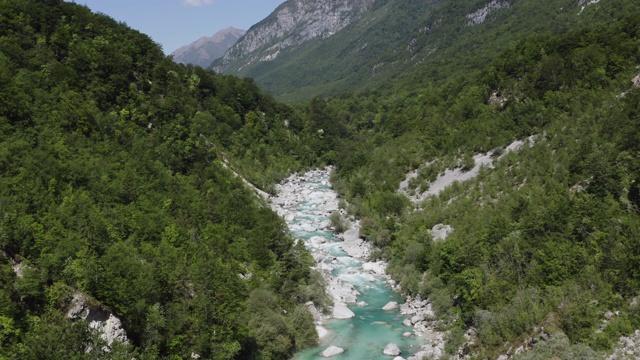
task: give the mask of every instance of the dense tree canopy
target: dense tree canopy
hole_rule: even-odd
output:
[[[639,290],[640,286],[640,90],[631,84],[640,63],[640,15],[624,0],[606,2],[599,17],[586,12],[574,23],[503,43],[495,49],[487,46],[467,64],[462,57],[408,70],[383,87],[333,98],[317,98],[296,107],[284,106],[259,90],[253,80],[215,74],[201,68],[175,64],[146,36],[82,6],[57,0],[0,0],[0,358],[88,358],[103,356],[105,342],[83,322],[64,317],[73,295],[81,292],[122,319],[131,344],[111,344],[109,358],[187,358],[196,353],[205,358],[282,359],[317,341],[311,317],[302,304],[310,300],[324,303],[321,280],[309,270],[314,259],[288,236],[284,223],[230,171],[229,166],[262,190],[273,191],[272,185],[295,170],[327,163],[337,165],[331,182],[348,202],[347,211],[361,219],[361,235],[381,249],[373,255],[390,260],[389,270],[407,292],[430,298],[449,333],[448,352],[457,353],[466,327],[475,327],[478,341],[469,351],[490,358],[543,326],[555,335],[549,346],[564,346],[582,354],[609,349],[618,337],[640,326]],[[492,152],[494,169],[482,169],[476,179],[456,184],[416,205],[397,189],[409,171],[418,170],[410,191],[424,191],[445,169],[474,167],[473,154]],[[438,30],[459,49],[474,42],[502,39],[495,24],[458,31],[452,22]],[[445,241],[435,241],[429,230],[440,222],[455,228]],[[434,19],[467,13],[468,9],[454,4],[430,15]],[[503,148],[513,141],[531,136],[533,144],[509,153]],[[603,326],[602,317],[608,309],[620,313]],[[523,12],[538,3],[520,2]]]
[[[299,302],[313,300],[300,294],[307,287],[316,285],[310,276],[311,257],[288,236],[284,223],[223,165],[227,163],[257,185],[267,190],[276,180],[310,163],[316,156],[308,147],[314,140],[304,141],[305,122],[292,109],[279,104],[258,89],[251,80],[217,75],[202,69],[174,64],[148,37],[84,7],[60,1],[1,0],[0,9],[0,277],[0,358],[82,358],[98,356],[84,353],[87,348],[101,349],[101,339],[87,329],[86,324],[72,323],[63,316],[73,293],[82,291],[121,317],[131,345],[111,349],[120,356],[189,358],[193,352],[207,358],[280,358],[317,341],[311,319],[297,311]],[[256,293],[269,298],[283,328],[278,338],[267,338],[253,327],[267,326],[272,318],[258,316],[249,301]],[[19,261],[26,271],[18,278],[10,267]],[[282,337],[289,345],[274,352]]]
[[[537,325],[564,332],[571,343],[584,343],[597,350],[609,349],[621,336],[640,326],[638,305],[631,300],[640,294],[640,242],[638,125],[640,90],[629,81],[638,74],[640,30],[637,13],[610,12],[614,19],[557,35],[537,35],[526,38],[500,54],[481,71],[459,77],[453,69],[443,85],[416,88],[414,82],[396,82],[392,91],[378,90],[356,95],[322,100],[325,111],[320,118],[332,118],[346,130],[336,135],[332,159],[338,167],[333,182],[350,203],[348,210],[362,219],[361,234],[382,249],[378,254],[391,262],[390,270],[406,291],[431,298],[445,320],[452,315],[462,320],[451,325],[450,352],[457,353],[463,328],[476,327],[479,340],[471,351],[489,358],[507,350],[503,345],[531,334]],[[397,193],[400,182],[410,170],[418,170],[418,177],[410,183],[415,192],[427,190],[431,182],[447,168],[471,169],[474,165],[471,155],[488,152],[494,154],[494,168],[481,171],[478,178],[452,186],[414,208],[404,196]],[[451,224],[455,230],[445,241],[434,241],[429,231],[437,223]],[[496,160],[510,142],[532,136],[534,144]],[[617,309],[622,313],[599,332],[604,312]]]

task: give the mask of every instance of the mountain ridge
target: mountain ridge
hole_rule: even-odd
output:
[[[292,46],[298,46],[317,38],[328,38],[348,25],[371,6],[376,0],[343,0],[337,1],[315,0],[311,1],[289,0],[280,5],[266,18],[250,28],[242,39],[228,50],[222,58],[211,67],[218,72],[224,72],[238,60],[251,55],[248,59],[242,61],[247,64],[272,61],[277,58],[281,51]],[[258,50],[262,51],[258,54],[254,54]]]
[[[282,100],[289,102],[306,100],[319,95],[335,95],[346,92],[361,91],[379,86],[387,86],[397,76],[410,72],[411,68],[423,74],[410,75],[420,79],[429,78],[438,80],[439,67],[466,67],[469,71],[478,70],[519,37],[532,33],[560,33],[569,28],[596,18],[607,18],[606,9],[611,6],[608,1],[593,1],[555,0],[543,5],[518,0],[452,1],[438,0],[416,2],[405,0],[379,0],[372,3],[346,26],[328,37],[315,37],[303,43],[284,47],[277,45],[248,47],[242,53],[236,50],[243,44],[242,40],[211,67],[216,71],[254,78],[259,85]],[[249,35],[275,25],[279,9],[250,30]]]
[[[171,54],[176,62],[187,64],[198,65],[204,67],[208,67],[215,60],[223,56],[227,50],[237,42],[246,32],[246,30],[237,29],[233,27],[228,27],[217,32],[211,36],[204,36],[192,43],[181,47],[172,52]]]
[[[370,259],[388,261],[388,271],[404,293],[429,303],[438,330],[447,332],[444,358],[605,359],[620,342],[629,356],[639,357],[640,317],[640,44],[640,3],[634,0],[499,0],[377,1],[360,17],[329,37],[316,36],[247,71],[259,71],[259,81],[174,63],[151,39],[85,7],[59,0],[4,0],[0,22],[0,282],[0,358],[48,359],[143,358],[280,359],[318,343],[309,304],[330,306],[312,256],[287,233],[284,222],[242,182],[242,178],[271,194],[275,183],[296,171],[332,164],[331,187],[345,200],[330,219],[336,228],[355,220],[351,231],[373,246]],[[83,323],[64,316],[77,291],[87,295],[92,305],[104,306],[121,320],[129,341],[110,348]],[[314,98],[294,107],[278,102],[257,86],[266,76],[283,82],[265,84],[285,95]],[[453,171],[458,180],[441,189],[441,173],[448,179]],[[515,151],[509,151],[526,138],[535,140]],[[432,337],[423,345],[434,349]]]

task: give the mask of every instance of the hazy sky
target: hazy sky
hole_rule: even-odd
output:
[[[286,0],[66,0],[71,2],[86,5],[93,11],[103,13],[119,21],[124,22],[130,27],[149,35],[153,40],[161,45],[165,53],[169,54],[181,46],[186,45],[204,36],[210,36],[220,30],[230,26],[245,30],[266,17]]]

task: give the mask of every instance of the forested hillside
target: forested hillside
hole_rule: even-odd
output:
[[[350,213],[361,219],[361,235],[381,248],[377,255],[390,261],[390,271],[407,292],[430,298],[450,332],[447,350],[450,354],[466,353],[483,358],[494,358],[522,345],[527,347],[550,334],[557,340],[566,335],[569,341],[553,348],[559,358],[572,358],[575,350],[586,351],[584,358],[599,358],[619,340],[640,327],[640,212],[640,163],[638,147],[640,95],[638,76],[640,61],[640,13],[627,11],[629,2],[611,0],[609,19],[570,29],[560,35],[529,35],[503,52],[480,71],[461,74],[452,66],[440,85],[420,76],[391,84],[392,90],[380,89],[355,96],[314,100],[306,107],[335,143],[333,149],[324,156],[337,164],[333,185],[346,197]],[[407,173],[417,169],[417,178],[409,183],[415,193],[423,192],[448,168],[472,169],[474,154],[493,153],[493,168],[484,168],[476,179],[454,185],[416,205],[397,189]],[[454,228],[446,240],[435,239],[430,229],[441,222]],[[532,136],[532,144],[506,154],[506,144]],[[462,335],[470,328],[475,329],[472,344]]]
[[[311,316],[303,304],[310,299],[322,303],[323,287],[308,269],[314,260],[288,236],[284,222],[223,165],[224,156],[235,170],[264,189],[292,171],[308,165],[317,157],[310,147],[320,140],[304,134],[305,122],[291,110],[260,91],[252,81],[214,74],[197,67],[187,67],[173,63],[149,37],[78,5],[57,0],[1,0],[0,13],[0,359],[161,358],[283,358],[317,341]],[[121,319],[129,341],[109,346],[82,321],[72,322],[65,314],[76,294],[85,293],[93,305],[102,307]]]
[[[612,21],[612,15],[637,10],[640,5],[634,1],[609,1],[553,0],[535,1],[513,0],[433,0],[425,1],[403,0],[376,0],[366,13],[340,31],[329,37],[320,37],[300,45],[283,48],[273,57],[274,49],[259,49],[247,56],[238,59],[224,71],[231,73],[254,78],[261,87],[283,101],[292,102],[308,101],[315,96],[338,95],[410,82],[420,86],[445,82],[453,74],[461,74],[482,69],[501,51],[515,46],[522,37],[534,34],[560,34],[576,26],[587,25],[596,21]],[[271,17],[263,21],[272,23],[277,21]],[[313,0],[314,3],[331,2],[327,0]]]
[[[310,269],[314,259],[287,235],[285,223],[232,172],[270,193],[274,184],[296,170],[326,164],[335,165],[332,182],[349,214],[360,220],[360,234],[377,247],[373,257],[389,260],[389,271],[407,293],[430,299],[447,337],[447,353],[493,359],[521,346],[531,349],[530,358],[571,358],[602,358],[620,338],[640,327],[640,5],[633,0],[463,1],[379,1],[372,9],[374,16],[346,27],[370,38],[331,37],[335,43],[309,43],[310,52],[295,58],[283,54],[282,92],[303,98],[320,93],[324,95],[290,108],[259,89],[256,82],[174,63],[146,36],[82,6],[57,0],[0,0],[0,359],[147,358],[282,359],[318,341],[306,301],[327,304],[322,279]],[[84,321],[68,318],[78,294],[121,320],[129,341],[108,343]],[[447,169],[472,170],[477,154],[488,154],[494,161],[475,177],[415,202],[409,197],[426,192]],[[433,236],[435,224],[448,225],[454,230],[444,239]],[[310,79],[344,77],[312,89]],[[513,140],[532,139],[515,152],[506,148]],[[403,193],[399,186],[413,170],[415,175]],[[345,56],[359,48],[363,56]],[[476,12],[491,4],[491,13]]]

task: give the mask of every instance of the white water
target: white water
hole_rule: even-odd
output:
[[[384,355],[383,350],[388,343],[396,343],[402,351],[401,356],[405,358],[419,352],[422,339],[414,334],[413,329],[402,324],[405,319],[398,309],[383,312],[382,307],[392,300],[401,304],[404,300],[401,295],[391,289],[386,275],[375,275],[371,272],[363,270],[362,266],[366,259],[359,259],[348,256],[341,248],[342,243],[327,227],[330,213],[338,209],[338,201],[335,193],[328,185],[328,170],[317,170],[298,177],[291,177],[279,187],[280,195],[271,199],[273,209],[285,218],[292,234],[297,239],[302,240],[318,262],[318,267],[334,286],[334,299],[351,303],[345,304],[356,316],[348,320],[326,319],[319,320],[319,324],[329,330],[329,334],[320,340],[320,346],[305,351],[296,355],[295,359],[301,360],[322,358],[320,353],[333,344],[346,350],[343,354],[332,357],[332,359],[393,359],[393,356]],[[336,279],[354,286],[358,293],[357,299],[342,287],[336,290]],[[354,303],[365,301],[367,306],[359,306]],[[402,335],[408,332],[412,333],[408,338]]]

